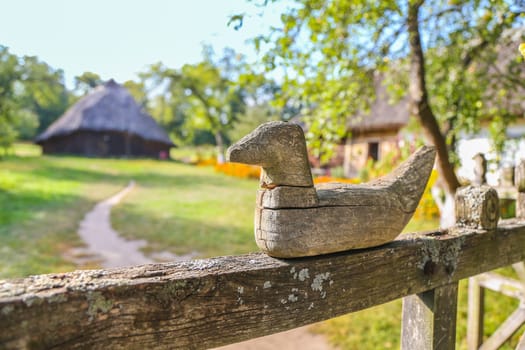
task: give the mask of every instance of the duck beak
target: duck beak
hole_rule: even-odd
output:
[[[226,156],[226,161],[231,162],[244,163],[242,157],[242,151],[238,145],[239,144],[234,144],[227,149]]]

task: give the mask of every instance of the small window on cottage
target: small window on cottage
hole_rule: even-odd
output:
[[[376,161],[379,159],[379,143],[377,142],[372,142],[368,143],[368,158],[370,158]]]

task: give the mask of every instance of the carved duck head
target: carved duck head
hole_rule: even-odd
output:
[[[261,125],[230,147],[227,151],[227,157],[228,161],[260,166],[264,169],[261,175],[261,180],[263,187],[290,186],[308,187],[313,186],[311,173],[308,161],[305,138],[303,131],[299,125],[285,122],[269,122]]]

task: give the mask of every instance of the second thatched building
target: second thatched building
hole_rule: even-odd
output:
[[[90,94],[82,98],[53,123],[41,134],[36,138],[36,143],[42,146],[43,154],[70,154],[99,157],[146,157],[163,158],[167,156],[173,144],[167,134],[155,121],[152,117],[144,113],[128,91],[112,79],[105,84],[98,87]]]

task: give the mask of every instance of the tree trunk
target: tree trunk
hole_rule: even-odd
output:
[[[428,93],[426,88],[424,55],[421,43],[421,39],[419,29],[419,9],[424,1],[409,1],[408,18],[409,43],[410,47],[410,83],[409,94],[411,103],[410,112],[418,118],[427,136],[435,146],[438,156],[438,169],[443,180],[444,190],[449,194],[454,194],[456,190],[460,185],[449,158],[448,150],[444,136],[441,132],[436,118],[429,104]]]
[[[217,163],[221,164],[225,162],[225,157],[224,142],[223,137],[220,131],[216,131],[214,135],[215,137],[217,149]]]

